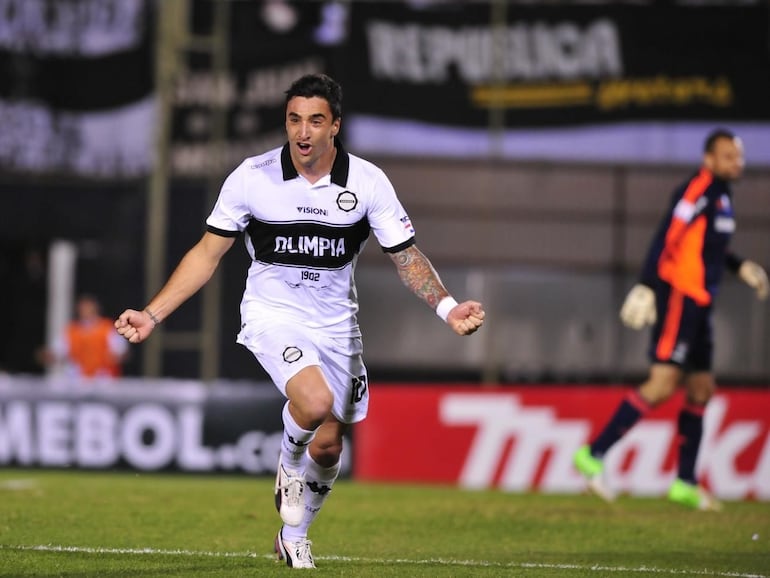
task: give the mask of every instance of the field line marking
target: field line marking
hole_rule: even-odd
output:
[[[635,567],[595,565],[565,564],[525,562],[511,562],[507,563],[472,560],[456,560],[439,558],[419,560],[398,558],[394,559],[374,558],[328,555],[330,556],[315,556],[316,560],[369,563],[382,565],[393,564],[406,564],[425,565],[436,564],[449,566],[484,567],[594,571],[598,572],[673,575],[687,575],[710,576],[724,578],[770,578],[763,574],[711,571],[706,569],[700,570],[681,570],[644,566]],[[87,547],[55,545],[0,545],[0,550],[80,553],[91,554],[171,555],[197,557],[234,558],[258,558],[272,559],[276,556],[272,554],[258,554],[251,552],[230,552],[202,551],[179,549]]]

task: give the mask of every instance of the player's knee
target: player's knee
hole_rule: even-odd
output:
[[[668,400],[676,391],[678,383],[667,380],[657,380],[651,379],[644,383],[639,388],[639,394],[650,406],[654,407]]]
[[[651,369],[650,374],[647,380],[639,386],[639,394],[653,407],[669,399],[676,391],[682,380],[683,374],[682,370],[677,366],[670,364],[654,364]]]
[[[704,406],[708,403],[715,393],[716,385],[712,379],[702,379],[691,383],[687,382],[687,401],[692,404]]]
[[[703,391],[699,391],[697,392],[692,392],[688,393],[687,398],[687,402],[694,405],[699,406],[703,406],[707,405],[713,395],[713,391],[709,392]]]
[[[321,425],[327,418],[331,411],[333,403],[333,394],[326,388],[317,388],[306,393],[301,400],[293,401],[298,407],[303,417],[303,421],[312,424],[314,429]]]

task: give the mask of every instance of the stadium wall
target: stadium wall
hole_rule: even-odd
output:
[[[430,256],[448,287],[457,297],[481,299],[490,313],[484,330],[469,340],[456,339],[399,281],[389,260],[371,238],[361,256],[356,275],[367,364],[374,380],[468,380],[498,383],[533,382],[636,382],[646,371],[647,332],[626,330],[616,317],[622,300],[637,276],[646,245],[674,185],[686,175],[689,167],[656,167],[440,160],[376,157],[391,177],[416,228],[418,245]],[[77,290],[101,295],[105,313],[113,315],[144,302],[144,195],[139,184],[109,187],[95,183],[0,182],[0,192],[14,210],[0,213],[0,280],[13,307],[9,313],[9,330],[0,340],[0,367],[11,372],[32,371],[34,351],[44,342],[46,278],[32,278],[24,270],[25,248],[43,247],[59,238],[71,241],[78,247]],[[722,383],[770,384],[770,309],[732,275],[727,275],[715,312],[715,370]],[[240,324],[238,309],[249,259],[240,241],[222,262],[223,293],[219,308],[221,327],[219,376],[225,379],[267,379],[246,349],[233,343]],[[738,226],[732,247],[770,269],[770,171],[751,169],[736,187],[735,204]],[[208,210],[204,184],[177,184],[172,191],[169,245],[166,258],[169,270],[199,238]],[[198,379],[198,351],[173,351],[164,356],[164,377]],[[198,295],[176,312],[163,327],[170,331],[191,331],[199,324]],[[142,347],[134,347],[125,369],[128,376],[141,372]]]
[[[56,380],[3,376],[0,380],[0,467],[71,468],[89,470],[119,469],[197,473],[274,474],[281,438],[280,413],[284,400],[272,385],[265,383],[152,380],[85,381],[60,378]],[[371,390],[370,416],[355,427],[343,453],[343,474],[365,481],[449,484],[471,489],[494,488],[511,492],[581,493],[584,484],[571,463],[571,454],[595,432],[624,393],[627,387],[519,385],[495,389],[469,385],[432,385],[417,383],[388,386],[375,383]],[[703,457],[699,469],[705,485],[721,498],[770,500],[770,391],[741,388],[719,393],[710,405],[706,415]],[[618,490],[633,495],[657,495],[663,493],[674,475],[676,400],[656,410],[607,455],[607,470]]]

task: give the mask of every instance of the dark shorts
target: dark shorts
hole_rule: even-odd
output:
[[[665,283],[659,283],[655,291],[656,295],[657,320],[652,330],[649,357],[653,363],[670,363],[678,365],[687,371],[710,371],[712,367],[713,343],[712,316],[712,306],[700,306],[692,299]]]

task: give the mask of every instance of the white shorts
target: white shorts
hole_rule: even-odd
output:
[[[341,423],[355,423],[364,419],[368,412],[369,393],[367,372],[362,359],[363,347],[361,337],[333,337],[320,335],[298,324],[273,324],[269,327],[258,327],[258,324],[245,322],[236,341],[249,349],[270,376],[273,382],[286,398],[286,383],[303,368],[314,365],[320,367],[333,394],[334,399],[332,413]]]

